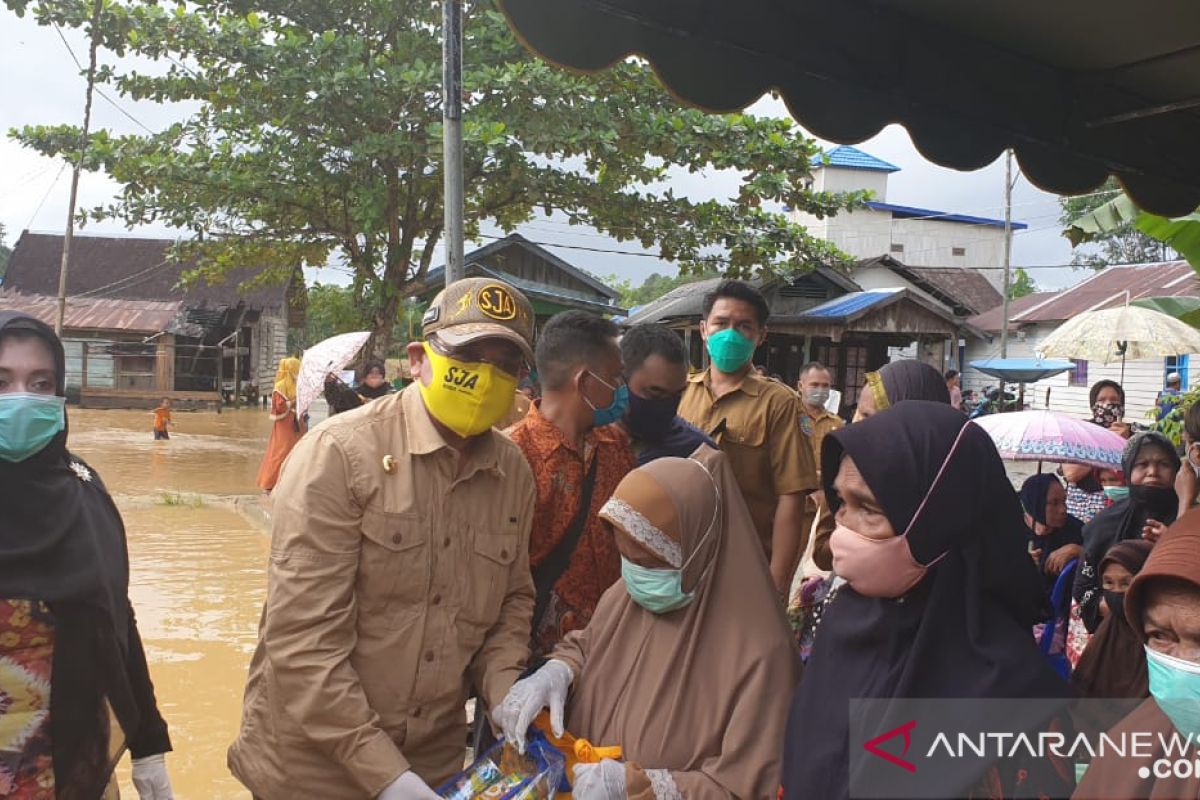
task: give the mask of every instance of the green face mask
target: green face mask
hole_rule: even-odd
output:
[[[1200,736],[1200,665],[1145,648],[1150,692],[1162,710],[1171,720],[1177,730],[1184,735]]]
[[[1129,486],[1105,486],[1103,489],[1104,493],[1108,499],[1115,502],[1127,498],[1131,492]]]
[[[713,363],[719,371],[729,374],[737,372],[752,358],[756,346],[754,342],[733,328],[728,328],[710,334],[707,339],[707,348]]]
[[[65,426],[65,397],[27,393],[0,393],[0,460],[16,463],[23,461],[44,449]]]

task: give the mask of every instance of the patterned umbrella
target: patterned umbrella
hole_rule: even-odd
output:
[[[1097,361],[1107,364],[1119,357],[1133,359],[1155,358],[1170,355],[1200,352],[1200,331],[1177,319],[1155,310],[1133,306],[1125,306],[1080,314],[1067,322],[1042,342],[1038,349],[1040,355]]]
[[[1003,413],[983,416],[973,420],[990,435],[1003,459],[1021,461],[1043,461],[1061,463],[1081,463],[1100,468],[1121,470],[1121,457],[1127,443],[1122,437],[1094,423],[1055,412],[1040,410]]]
[[[329,373],[342,370],[360,351],[371,334],[367,331],[358,331],[333,336],[314,345],[304,352],[297,382],[297,397],[296,412],[298,417],[303,416],[319,394],[323,391],[326,377]]]

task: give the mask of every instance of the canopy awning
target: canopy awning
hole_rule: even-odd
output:
[[[1010,0],[1001,3],[970,0],[496,0],[525,45],[548,60],[573,69],[596,71],[634,54],[646,57],[669,90],[686,102],[717,113],[745,108],[769,90],[777,90],[798,122],[817,137],[840,143],[860,143],[893,121],[905,125],[919,151],[932,162],[960,170],[980,169],[1012,146],[1025,177],[1047,191],[1070,195],[1095,189],[1112,173],[1141,208],[1165,216],[1184,216],[1200,205],[1200,5],[1192,0],[1163,0],[1149,5],[1119,0]]]
[[[1042,360],[1026,358],[994,358],[969,362],[970,367],[986,374],[1004,381],[1018,383],[1032,383],[1076,368],[1074,362],[1067,360]]]

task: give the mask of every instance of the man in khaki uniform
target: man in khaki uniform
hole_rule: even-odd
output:
[[[260,800],[327,799],[433,800],[435,788],[463,766],[467,727],[464,708],[471,684],[478,688],[490,708],[500,703],[525,666],[534,599],[528,556],[535,483],[521,450],[491,426],[509,413],[519,375],[532,359],[533,312],[525,297],[508,285],[486,278],[456,282],[436,298],[424,320],[425,342],[407,346],[415,382],[403,391],[333,418],[314,429],[292,450],[274,494],[268,594],[246,690],[241,731],[229,754],[230,769]]]
[[[754,350],[766,339],[767,302],[757,290],[739,281],[724,281],[705,297],[700,329],[712,362],[708,370],[690,377],[678,411],[680,416],[717,440],[734,471],[769,560],[772,577],[781,596],[787,594],[811,525],[811,516],[806,511],[807,495],[818,487],[812,451],[800,429],[800,401],[789,387],[754,373],[751,362]]]
[[[844,426],[844,421],[838,416],[828,411],[825,406],[831,390],[832,378],[828,369],[821,363],[813,361],[802,368],[798,384],[798,389],[803,402],[800,419],[801,427],[809,439],[817,468],[817,477],[820,482],[820,453],[823,440],[828,433]],[[820,569],[827,571],[832,570],[832,555],[827,544],[835,526],[826,504],[822,493],[819,489],[808,497],[808,512],[817,515],[812,553],[813,562]]]

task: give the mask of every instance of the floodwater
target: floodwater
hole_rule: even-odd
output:
[[[250,796],[227,771],[225,752],[237,731],[247,666],[256,640],[257,626],[265,593],[266,533],[235,506],[239,501],[254,509],[259,502],[255,476],[271,427],[266,411],[251,409],[223,412],[175,412],[170,442],[153,442],[151,412],[70,409],[70,448],[95,468],[113,494],[125,520],[131,563],[131,596],[162,713],[168,722],[175,751],[166,757],[177,800],[244,800]],[[123,798],[135,798],[127,756],[118,769]]]

